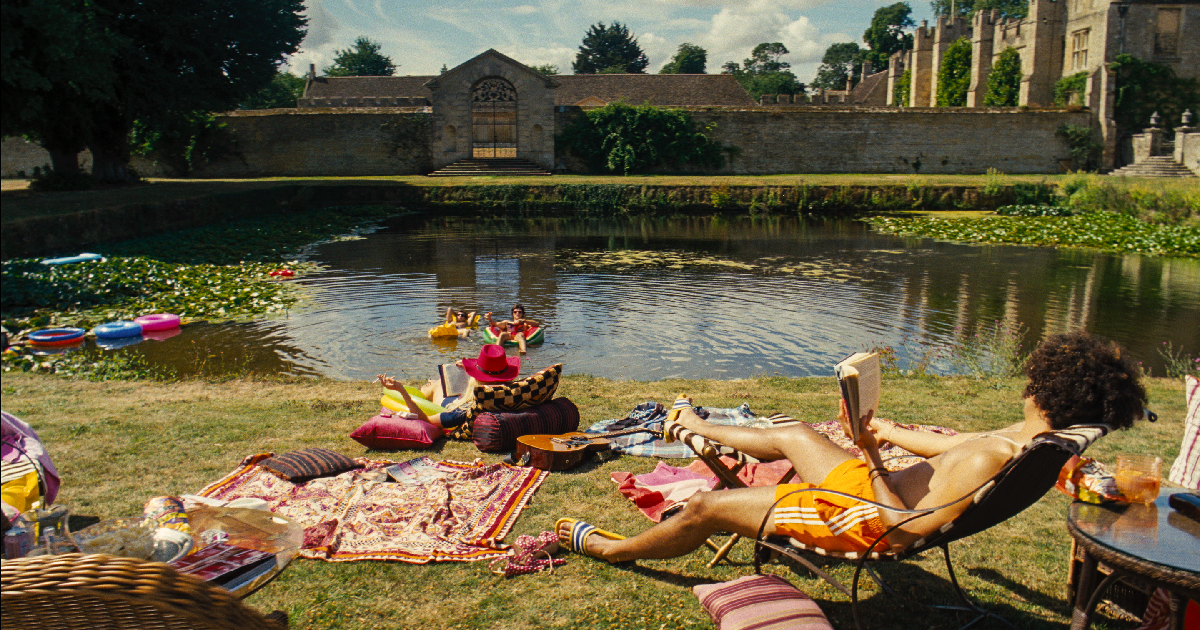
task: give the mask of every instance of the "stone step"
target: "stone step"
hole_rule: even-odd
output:
[[[527,160],[511,158],[499,158],[495,159],[466,159],[455,162],[429,174],[432,177],[475,176],[550,176],[550,172]]]
[[[1195,177],[1198,175],[1186,167],[1174,161],[1173,157],[1165,156],[1152,156],[1141,162],[1128,165],[1111,173],[1114,176],[1137,177]]]

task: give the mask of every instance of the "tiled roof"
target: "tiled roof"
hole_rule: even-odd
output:
[[[754,101],[731,74],[698,74],[694,75],[662,74],[587,74],[583,75],[555,75],[555,79],[561,84],[555,91],[555,105],[573,105],[593,96],[607,103],[619,100],[631,105],[649,104],[659,106],[754,106]]]
[[[591,97],[607,103],[619,100],[632,105],[648,104],[660,106],[750,106],[754,105],[748,94],[731,74],[678,75],[632,74],[594,74],[590,75],[556,75],[552,78],[561,85],[553,91],[556,105],[574,105]],[[387,98],[430,98],[432,92],[423,85],[435,76],[397,76],[393,77],[318,77],[308,86],[304,99]]]
[[[432,76],[389,76],[367,77],[355,76],[357,77],[317,77],[309,86],[303,97],[310,98],[380,97],[403,98],[429,98],[432,94],[423,84],[436,77]]]
[[[864,77],[852,90],[848,99],[850,103],[861,105],[885,105],[887,101],[886,90],[888,71],[884,70]]]

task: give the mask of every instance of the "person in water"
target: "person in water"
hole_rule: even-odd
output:
[[[504,383],[514,381],[519,374],[521,359],[517,357],[508,357],[503,347],[495,344],[487,344],[482,347],[477,359],[464,358],[455,363],[466,372],[469,378],[463,393],[447,397],[441,390],[441,379],[431,379],[421,389],[421,396],[427,400],[435,402],[448,410],[435,414],[426,414],[417,404],[401,382],[385,374],[376,375],[378,380],[385,388],[398,392],[410,410],[405,417],[430,423],[442,429],[451,429],[465,422],[468,405],[464,404],[473,394],[476,385]]]
[[[707,423],[686,406],[677,419],[683,427],[762,460],[789,459],[800,483],[699,492],[691,497],[680,512],[630,539],[566,517],[555,526],[563,547],[610,562],[678,557],[699,548],[713,533],[726,531],[755,539],[765,519],[765,532],[793,537],[803,543],[832,551],[863,552],[889,528],[911,516],[832,494],[800,490],[811,487],[840,491],[894,508],[917,509],[945,506],[900,526],[879,543],[900,550],[925,537],[960,515],[972,503],[972,494],[1038,434],[1078,425],[1102,423],[1114,428],[1128,428],[1142,415],[1147,396],[1136,368],[1118,345],[1081,332],[1050,336],[1032,353],[1024,369],[1029,379],[1024,391],[1023,420],[998,431],[947,435],[910,430],[868,414],[862,418],[866,428],[856,443],[864,458],[856,458],[804,423],[770,428],[726,426]],[[928,459],[900,471],[887,471],[879,455],[879,443],[887,441]],[[844,401],[838,417],[847,435],[851,434]]]
[[[458,331],[458,335],[461,339],[469,336],[471,331],[471,327],[475,320],[476,314],[474,311],[468,312],[460,310],[455,310],[452,306],[448,306],[445,315],[445,324],[453,324]]]
[[[490,325],[498,330],[498,343],[502,344],[509,341],[516,341],[520,354],[527,354],[527,332],[533,328],[540,326],[539,322],[524,317],[525,311],[522,305],[518,303],[511,308],[511,320],[494,321],[490,311],[484,315]]]

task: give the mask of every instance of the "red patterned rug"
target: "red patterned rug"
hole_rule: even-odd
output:
[[[265,499],[273,511],[306,525],[305,542],[299,556],[334,562],[385,560],[422,564],[434,561],[478,561],[504,556],[508,545],[501,542],[548,473],[531,468],[446,461],[436,462],[425,456],[399,464],[362,458],[356,459],[364,468],[296,484],[282,479],[257,464],[272,453],[249,456],[234,471],[200,491],[199,495],[224,501],[247,497]]]

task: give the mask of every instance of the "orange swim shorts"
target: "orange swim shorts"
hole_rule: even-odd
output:
[[[875,500],[869,477],[869,470],[863,461],[851,458],[833,469],[820,485],[804,483],[778,485],[775,496],[779,501],[774,510],[776,534],[789,536],[806,545],[837,552],[864,552],[875,539],[881,536],[886,530],[878,515],[877,508],[848,497],[820,492],[805,492],[787,493],[806,488],[818,488],[839,491],[869,500]]]

